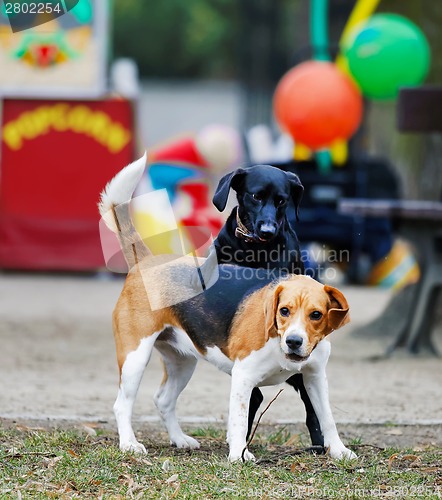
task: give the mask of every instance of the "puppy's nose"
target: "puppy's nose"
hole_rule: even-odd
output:
[[[286,342],[287,346],[293,351],[295,351],[301,347],[303,343],[303,338],[298,335],[291,335],[287,337]]]
[[[260,225],[259,230],[260,236],[265,239],[266,239],[270,238],[274,236],[276,232],[276,226],[273,224],[268,223],[264,223]]]

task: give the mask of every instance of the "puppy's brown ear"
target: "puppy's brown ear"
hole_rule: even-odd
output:
[[[347,324],[350,320],[349,311],[349,307],[347,301],[341,291],[331,286],[325,285],[323,290],[330,296],[331,306],[328,312],[328,323],[331,330],[335,330]]]
[[[230,189],[231,188],[237,191],[240,187],[242,181],[247,173],[245,169],[239,168],[234,171],[227,174],[220,179],[218,186],[212,200],[215,207],[221,212],[225,209],[227,202]]]
[[[265,325],[265,340],[267,341],[269,338],[271,333],[277,328],[276,321],[276,316],[279,300],[279,296],[283,288],[283,285],[277,285],[276,288],[272,288],[268,291],[266,296],[264,305]]]

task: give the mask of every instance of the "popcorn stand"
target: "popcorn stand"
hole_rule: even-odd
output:
[[[99,193],[109,179],[126,164],[133,160],[134,148],[134,103],[129,99],[108,92],[106,77],[108,42],[108,6],[106,0],[79,0],[71,10],[48,22],[36,18],[33,27],[16,32],[12,31],[10,21],[3,10],[0,14],[0,115],[1,134],[0,155],[0,269],[87,271],[96,270],[104,265],[99,237],[97,204]]]

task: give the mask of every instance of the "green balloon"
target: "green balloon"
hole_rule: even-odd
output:
[[[345,42],[343,48],[343,53],[347,60],[351,74],[360,87],[362,92],[366,97],[376,99],[390,99],[396,97],[401,86],[418,86],[427,75],[430,63],[430,49],[426,38],[422,31],[413,23],[406,18],[395,14],[376,14],[367,21],[356,26]]]

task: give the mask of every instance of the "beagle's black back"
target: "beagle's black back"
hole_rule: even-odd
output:
[[[237,311],[239,306],[244,299],[255,291],[286,275],[267,271],[263,269],[246,269],[240,266],[224,265],[218,265],[219,276],[217,281],[203,292],[192,298],[172,306],[172,310],[183,326],[186,332],[197,347],[203,350],[208,346],[215,346],[222,347],[227,343],[232,320]]]

